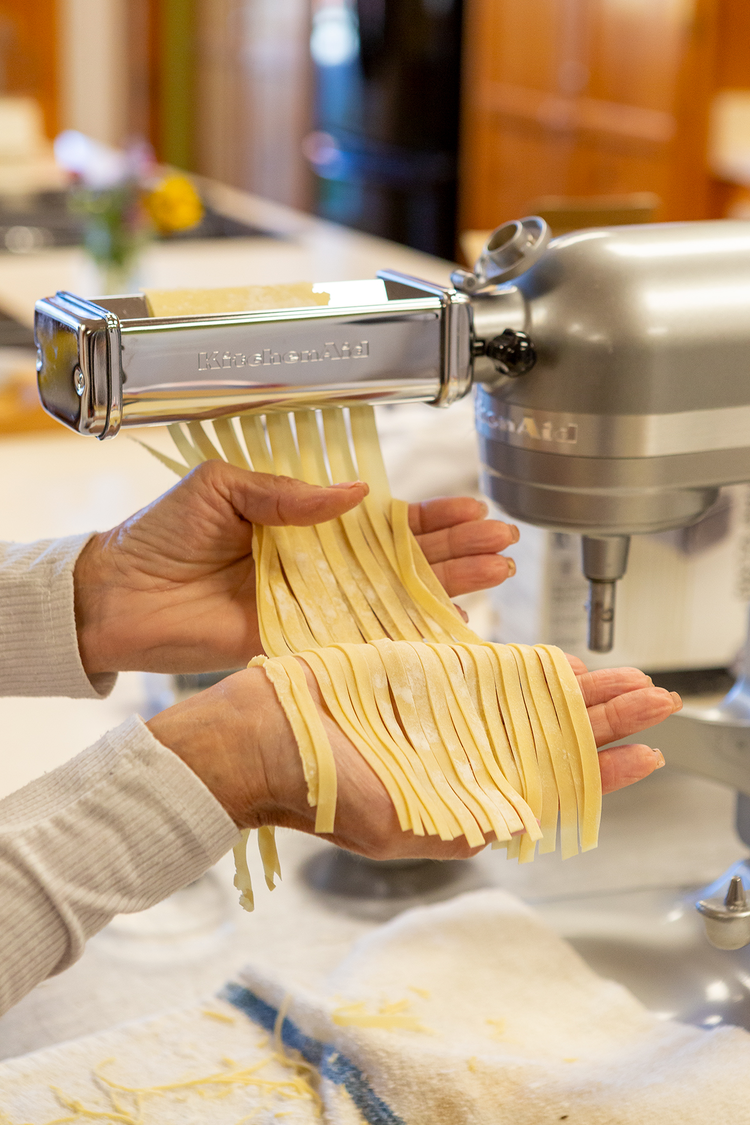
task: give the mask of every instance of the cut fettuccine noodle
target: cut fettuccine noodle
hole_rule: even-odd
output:
[[[602,795],[596,748],[579,686],[563,653],[550,646],[499,645],[483,642],[463,621],[434,574],[409,527],[408,504],[391,498],[371,406],[241,416],[168,427],[184,465],[153,450],[162,462],[181,476],[204,460],[225,459],[235,466],[299,478],[317,486],[362,479],[371,486],[365,502],[337,519],[311,527],[255,527],[253,541],[260,634],[267,657],[256,658],[273,685],[298,745],[317,832],[333,832],[336,809],[336,772],[333,752],[306,676],[312,676],[327,711],[377,775],[390,798],[402,830],[449,840],[463,836],[471,846],[482,846],[488,836],[523,863],[556,848],[558,824],[563,858],[596,845]],[[269,888],[280,874],[272,828],[259,831],[259,847]],[[242,905],[253,907],[244,835],[235,852]]]

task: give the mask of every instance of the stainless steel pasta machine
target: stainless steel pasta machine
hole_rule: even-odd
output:
[[[590,581],[590,648],[605,652],[612,648],[615,582],[625,572],[630,535],[686,526],[701,517],[716,499],[721,485],[750,480],[750,223],[728,221],[662,224],[582,230],[551,241],[543,220],[534,217],[504,224],[491,235],[473,271],[456,270],[445,287],[384,270],[380,297],[320,307],[208,316],[152,318],[143,295],[88,300],[63,291],[36,304],[39,388],[45,410],[75,431],[107,439],[125,427],[300,407],[418,401],[446,407],[474,387],[484,490],[514,518],[583,536],[583,569]],[[739,827],[750,844],[750,690],[744,677],[720,708],[676,716],[653,733],[670,762],[734,785],[740,792]],[[711,914],[712,927],[728,934],[741,912],[736,895],[725,910],[730,926]]]

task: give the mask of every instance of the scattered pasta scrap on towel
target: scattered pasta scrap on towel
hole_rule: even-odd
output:
[[[300,1057],[289,1053],[279,1043],[261,1059],[245,1064],[229,1058],[221,1059],[221,1068],[206,1074],[200,1074],[157,1084],[141,1085],[114,1079],[112,1075],[117,1066],[116,1058],[105,1059],[93,1069],[92,1077],[99,1092],[96,1101],[72,1095],[59,1086],[51,1085],[49,1090],[66,1114],[47,1121],[43,1125],[82,1124],[87,1121],[118,1122],[122,1125],[156,1125],[167,1113],[172,1121],[177,1111],[180,1119],[191,1110],[205,1114],[207,1101],[239,1095],[242,1100],[237,1109],[243,1113],[237,1124],[257,1119],[258,1113],[278,1119],[286,1116],[284,1105],[302,1104],[307,1106],[316,1120],[322,1120],[322,1102],[316,1087],[318,1079],[314,1068]],[[0,1125],[17,1125],[0,1108]],[[258,1098],[253,1106],[248,1104],[247,1095]],[[275,1063],[276,1069],[274,1074],[268,1072]],[[279,1073],[278,1066],[288,1073]]]

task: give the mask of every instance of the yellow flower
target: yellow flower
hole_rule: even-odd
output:
[[[202,220],[203,208],[200,197],[193,185],[187,177],[177,174],[166,175],[151,191],[145,193],[144,202],[147,212],[158,231],[163,234],[184,230],[194,226]]]

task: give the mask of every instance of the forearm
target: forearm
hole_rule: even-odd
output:
[[[76,630],[73,574],[77,560],[90,536],[84,535],[29,544],[0,544],[0,696],[63,696],[98,698],[110,692],[115,680],[115,675],[87,676],[80,657]]]
[[[110,733],[81,755],[0,802],[0,1013],[8,1008],[39,982],[71,965],[80,955],[87,939],[108,923],[115,914],[143,910],[201,875],[238,840],[236,825],[194,772],[158,742],[136,717]]]

